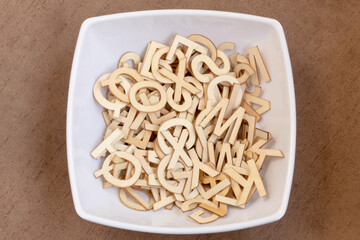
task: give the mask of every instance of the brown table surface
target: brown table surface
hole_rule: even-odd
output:
[[[360,161],[358,152],[360,145],[360,79],[360,30],[360,1],[238,1],[234,0],[212,1],[201,0],[193,1],[178,0],[174,2],[163,0],[83,1],[78,0],[44,1],[5,1],[0,1],[0,124],[1,128],[0,141],[0,239],[55,239],[96,238],[119,239],[194,239],[237,239],[244,238],[283,239],[354,239],[360,235],[360,204],[359,183]],[[107,227],[82,220],[75,212],[71,195],[67,167],[65,128],[68,84],[74,50],[81,23],[88,17],[129,11],[173,8],[211,9],[246,13],[278,19],[285,31],[291,57],[295,83],[297,114],[297,145],[295,170],[291,195],[287,212],[280,221],[259,227],[226,233],[192,236],[176,236],[141,233]]]

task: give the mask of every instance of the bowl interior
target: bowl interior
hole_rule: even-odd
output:
[[[289,80],[286,73],[286,54],[280,40],[278,33],[270,21],[248,18],[244,14],[236,17],[226,15],[179,13],[174,12],[170,14],[144,14],[126,15],[122,14],[92,19],[84,24],[77,45],[77,54],[74,58],[72,80],[72,89],[69,93],[69,102],[72,102],[68,122],[71,127],[68,138],[70,142],[69,151],[69,168],[72,168],[72,185],[74,196],[74,201],[78,201],[77,205],[86,215],[96,218],[98,222],[104,221],[113,226],[136,229],[140,231],[152,227],[176,228],[181,232],[181,228],[201,232],[201,228],[213,229],[219,229],[223,226],[233,226],[233,229],[242,228],[247,223],[271,217],[285,207],[285,187],[288,180],[289,164],[292,160],[290,155],[291,130],[291,108],[289,98]],[[143,56],[148,42],[152,40],[169,45],[175,33],[186,36],[197,33],[208,37],[217,45],[223,42],[228,41],[236,43],[237,51],[244,53],[252,46],[258,45],[272,78],[270,83],[262,82],[263,92],[262,97],[271,101],[271,111],[264,114],[262,119],[258,126],[271,132],[275,140],[265,147],[270,148],[277,148],[283,151],[285,158],[268,158],[261,173],[263,177],[268,196],[260,199],[257,192],[244,210],[230,207],[227,216],[207,225],[199,225],[187,217],[189,213],[183,213],[175,207],[170,211],[162,209],[156,212],[142,212],[131,210],[122,205],[118,198],[118,190],[114,188],[102,189],[102,180],[94,177],[93,172],[100,168],[102,161],[92,159],[90,153],[100,142],[104,133],[105,126],[101,114],[103,110],[94,99],[92,93],[93,83],[103,74],[115,70],[120,56],[129,51],[137,52]]]

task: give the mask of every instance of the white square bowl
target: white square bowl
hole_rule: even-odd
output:
[[[194,234],[230,231],[247,228],[272,222],[279,219],[285,214],[291,188],[295,157],[296,119],[295,100],[291,65],[283,29],[279,22],[273,19],[228,12],[193,10],[161,10],[124,13],[87,19],[81,26],[73,61],[69,89],[67,115],[67,146],[68,164],[71,187],[75,208],[79,216],[89,221],[114,227],[145,232],[176,234]],[[103,74],[114,70],[121,55],[129,51],[135,51],[143,56],[148,42],[152,40],[168,44],[176,32],[184,36],[196,33],[201,34],[209,38],[217,45],[222,42],[229,41],[236,43],[238,51],[244,53],[250,47],[258,44],[272,79],[271,83],[263,84],[263,97],[271,101],[272,110],[265,114],[259,125],[263,129],[270,131],[275,139],[266,147],[282,149],[285,158],[268,158],[261,172],[268,195],[261,199],[256,193],[244,210],[231,207],[225,217],[206,225],[199,225],[188,218],[188,213],[183,213],[175,207],[172,211],[162,209],[156,212],[141,212],[128,209],[119,201],[117,189],[102,189],[102,180],[94,177],[93,173],[101,167],[101,160],[92,160],[90,153],[102,138],[105,127],[101,114],[102,109],[93,98],[92,89],[97,78]]]

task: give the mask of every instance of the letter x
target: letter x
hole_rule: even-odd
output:
[[[184,150],[185,144],[188,136],[188,132],[187,130],[183,130],[178,141],[176,137],[174,137],[167,131],[162,132],[162,133],[168,142],[172,145],[174,150],[168,166],[168,169],[173,169],[178,161],[179,157],[184,161],[187,166],[193,166],[193,165],[192,161],[188,155]]]
[[[175,83],[175,91],[174,100],[175,102],[179,102],[181,99],[181,92],[182,88],[184,88],[193,94],[196,94],[201,91],[200,90],[196,88],[196,87],[189,83],[184,80],[184,74],[178,73],[180,74],[176,75],[170,71],[164,68],[163,68],[158,71],[163,75]],[[186,61],[185,58],[184,61]]]

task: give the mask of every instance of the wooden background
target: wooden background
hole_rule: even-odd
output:
[[[360,78],[360,37],[359,0],[347,1],[298,1],[282,0],[262,1],[224,0],[220,1],[152,0],[141,1],[129,0],[116,1],[112,0],[96,1],[65,0],[53,1],[40,0],[36,1],[2,0],[0,4],[0,104],[0,239],[75,239],[79,238],[96,239],[101,238],[118,239],[220,239],[356,239],[360,234],[360,201],[359,186],[360,161],[358,151],[360,147]],[[280,21],[284,28],[291,57],[295,83],[297,114],[297,146],[295,171],[292,191],[287,213],[281,221],[250,229],[220,234],[189,236],[174,236],[139,233],[102,226],[82,220],[74,210],[68,177],[65,133],[68,84],[74,50],[80,25],[86,18],[99,15],[140,10],[166,8],[187,8],[220,10],[246,13],[274,18]]]

